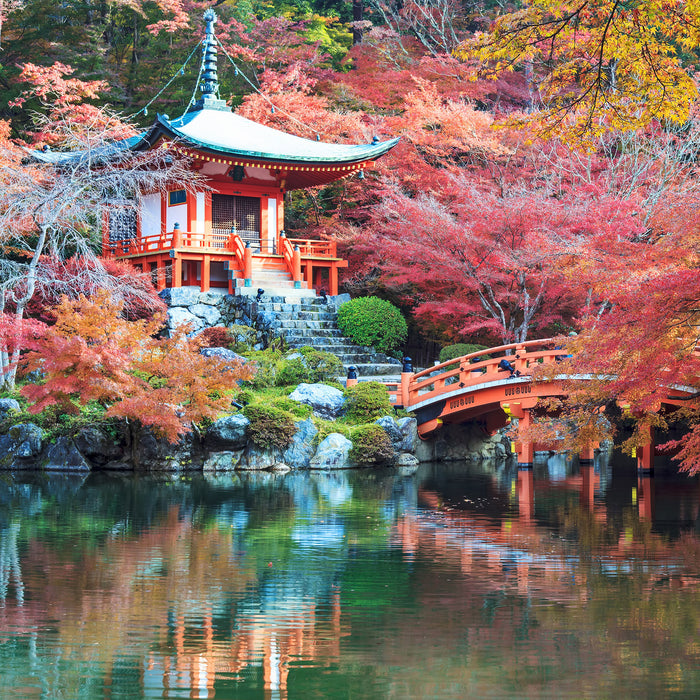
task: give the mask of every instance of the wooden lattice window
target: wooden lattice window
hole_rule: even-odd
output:
[[[133,209],[117,208],[113,208],[109,210],[109,218],[108,222],[109,232],[109,242],[112,244],[124,241],[129,241],[135,239],[137,234],[137,214]]]
[[[227,241],[233,227],[245,242],[250,242],[252,247],[259,248],[261,237],[261,207],[259,198],[233,195],[217,194],[212,194],[212,232],[215,238],[220,236]]]

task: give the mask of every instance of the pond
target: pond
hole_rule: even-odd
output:
[[[145,477],[130,475],[4,475],[0,484],[0,698],[261,698],[639,698],[700,697],[700,482],[663,465],[653,476],[638,476],[635,465],[622,459],[586,467],[554,455],[527,472],[499,465],[429,464],[412,473],[373,470]]]

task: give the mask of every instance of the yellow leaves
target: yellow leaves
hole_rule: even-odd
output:
[[[483,75],[495,76],[501,71],[523,67],[538,95],[541,108],[525,118],[546,133],[591,144],[605,131],[643,127],[654,121],[685,123],[698,89],[682,64],[678,49],[691,50],[700,46],[700,2],[683,3],[679,0],[638,2],[632,8],[614,0],[578,3],[549,0],[531,0],[527,8],[498,18],[491,33],[478,36],[472,43],[462,45],[457,52],[460,57],[480,59]]]

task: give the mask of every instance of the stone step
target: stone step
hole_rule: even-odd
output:
[[[283,310],[286,306],[287,308],[295,306],[294,304],[280,304],[276,303],[271,305],[273,309],[268,309],[276,316],[280,326],[283,326],[285,321],[297,321],[301,320],[320,321],[325,321],[335,326],[336,322],[336,315],[331,313],[315,310],[309,310],[305,311],[299,310]]]
[[[302,329],[287,330],[286,337],[289,343],[295,343],[304,342],[307,338],[314,339],[321,341],[328,338],[341,338],[343,337],[340,330],[335,328],[323,328],[319,329],[315,329],[313,335],[308,334]]]
[[[363,363],[353,364],[356,368],[359,381],[370,381],[373,377],[375,381],[380,377],[385,378],[389,381],[400,381],[401,365]],[[347,370],[348,365],[343,364]]]
[[[259,288],[265,289],[264,297],[264,301],[270,301],[274,299],[286,300],[288,303],[292,300],[299,300],[306,297],[316,297],[314,289],[305,289],[303,288],[297,289],[292,286],[288,287],[269,287],[266,289],[256,284],[254,279],[251,287],[240,286],[236,286],[235,293],[241,296],[256,296]]]

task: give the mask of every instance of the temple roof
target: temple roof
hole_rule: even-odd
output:
[[[277,172],[283,189],[296,189],[328,183],[363,169],[364,165],[385,154],[399,142],[398,138],[380,142],[375,138],[371,144],[334,144],[303,138],[255,122],[234,113],[218,95],[217,50],[218,42],[213,29],[217,19],[215,12],[210,8],[204,14],[206,33],[199,85],[202,95],[182,116],[171,120],[167,115],[158,115],[152,127],[139,135],[104,147],[98,155],[106,160],[127,150],[140,151],[155,147],[163,141],[172,142],[175,149],[196,159],[246,167],[266,167]],[[37,160],[58,165],[74,162],[86,155],[80,152],[33,151],[32,156]]]
[[[181,143],[209,153],[275,163],[334,164],[358,164],[384,155],[398,142],[399,138],[370,144],[352,145],[327,143],[299,137],[255,122],[231,112],[218,109],[204,108],[189,112],[173,120],[160,115],[146,138],[153,144],[160,132],[167,135]]]

